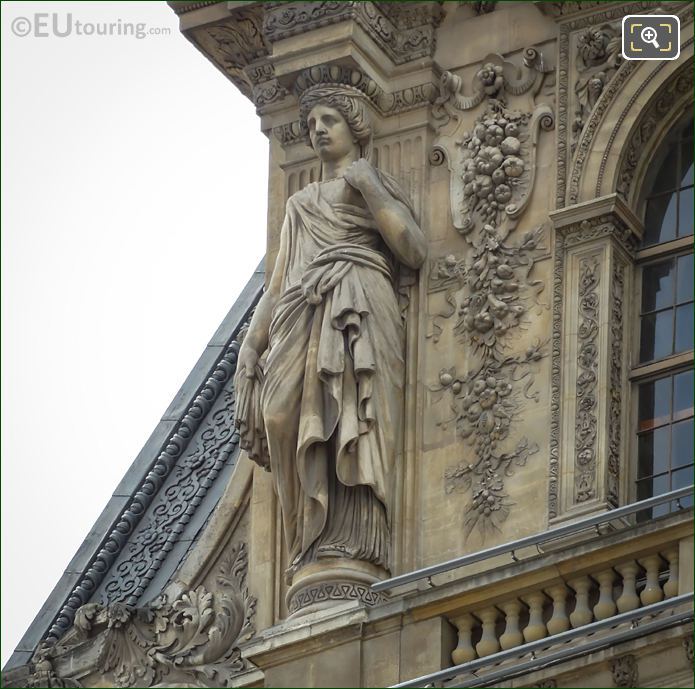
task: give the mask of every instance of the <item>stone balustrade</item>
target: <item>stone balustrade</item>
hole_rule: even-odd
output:
[[[676,596],[679,592],[679,552],[677,543],[642,557],[622,560],[608,565],[598,565],[596,570],[562,580],[557,580],[537,590],[520,592],[518,596],[494,602],[462,613],[449,619],[458,630],[458,644],[451,655],[455,665],[481,658],[598,621]]]

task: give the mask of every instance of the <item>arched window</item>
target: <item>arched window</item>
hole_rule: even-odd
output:
[[[642,210],[644,221],[644,237],[637,256],[640,291],[639,296],[639,329],[635,364],[631,375],[636,395],[636,468],[633,478],[633,496],[637,501],[693,483],[693,217],[693,118],[691,114],[677,125],[662,143],[650,165],[642,196]],[[668,511],[668,504],[639,515],[640,520],[660,516]]]

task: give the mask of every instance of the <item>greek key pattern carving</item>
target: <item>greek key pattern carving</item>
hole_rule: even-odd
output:
[[[193,403],[170,438],[132,500],[54,621],[47,635],[49,643],[58,640],[72,624],[77,609],[88,602],[107,576],[114,576],[111,567],[130,544],[127,556],[119,571],[105,586],[109,602],[122,601],[131,606],[135,604],[177,540],[230,455],[234,452],[238,443],[238,433],[229,431],[234,425],[225,426],[234,407],[233,394],[224,389],[234,376],[240,343],[234,339],[216,365],[212,374],[200,389]],[[145,514],[149,521],[133,542],[128,542]],[[219,398],[222,410],[209,419],[208,414]],[[173,490],[159,494],[168,478]],[[187,453],[190,439],[198,437],[196,445]]]
[[[350,581],[331,581],[308,586],[297,591],[292,597],[288,606],[288,610],[291,614],[311,605],[318,603],[338,600],[342,601],[357,600],[369,606],[377,605],[387,600],[384,594],[372,591],[369,585],[362,584]]]
[[[581,258],[579,268],[579,307],[578,342],[576,394],[577,402],[575,433],[575,469],[576,475],[574,497],[575,502],[584,502],[596,497],[596,441],[598,420],[596,416],[598,369],[599,298],[598,293],[600,262],[596,256]]]

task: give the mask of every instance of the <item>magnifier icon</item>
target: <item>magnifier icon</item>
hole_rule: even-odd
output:
[[[657,34],[656,30],[652,27],[646,27],[641,30],[640,36],[643,42],[653,45],[655,48],[660,49],[660,47],[656,39],[657,38]]]

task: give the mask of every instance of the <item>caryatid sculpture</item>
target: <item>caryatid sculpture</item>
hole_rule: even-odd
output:
[[[426,240],[413,215],[409,201],[394,178],[371,165],[372,131],[365,95],[355,87],[320,84],[307,90],[300,99],[300,113],[312,146],[321,160],[321,180],[308,185],[288,199],[276,263],[266,290],[256,308],[239,353],[235,383],[241,444],[252,459],[273,473],[289,555],[288,582],[306,565],[358,561],[385,574],[389,567],[390,515],[395,458],[402,425],[404,363],[404,326],[396,295],[400,266],[418,269],[426,257]]]

